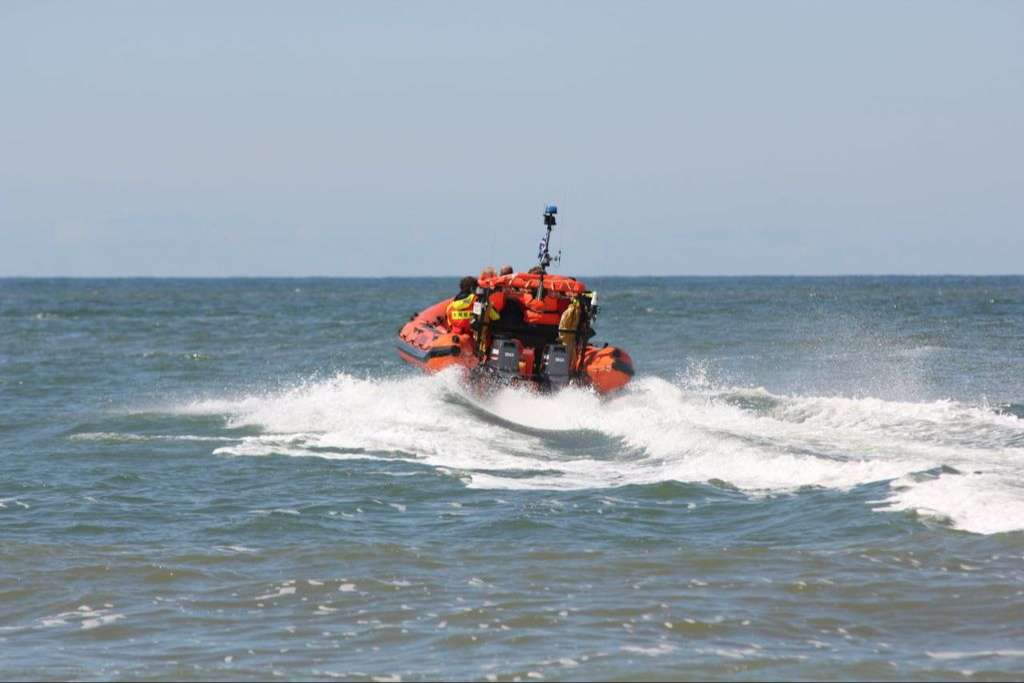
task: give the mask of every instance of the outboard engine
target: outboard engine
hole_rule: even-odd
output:
[[[511,380],[519,375],[519,366],[521,351],[521,342],[514,339],[496,338],[492,346],[492,350],[491,359],[494,363],[499,376],[505,379]]]
[[[563,388],[569,383],[570,376],[569,355],[565,346],[561,344],[551,344],[546,347],[543,357],[544,372],[550,384],[551,389],[556,390]]]

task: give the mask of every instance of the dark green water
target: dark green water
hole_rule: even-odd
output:
[[[424,377],[397,361],[392,334],[409,313],[452,293],[449,280],[0,280],[0,679],[756,679],[1021,679],[1024,665],[1024,278],[592,279],[603,300],[598,338],[628,348],[639,372],[630,390],[608,401],[576,389],[551,398],[508,392],[486,399],[470,396],[453,376]]]

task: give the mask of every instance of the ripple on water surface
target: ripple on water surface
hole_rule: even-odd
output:
[[[1023,672],[1024,422],[1013,386],[1017,349],[1003,317],[1015,296],[972,308],[979,285],[940,283],[951,295],[911,284],[799,282],[699,282],[663,287],[640,335],[611,302],[654,300],[647,280],[601,283],[611,297],[601,330],[631,349],[643,371],[628,391],[610,400],[574,389],[553,398],[506,390],[485,398],[468,394],[453,377],[415,377],[400,369],[387,342],[395,326],[371,300],[383,288],[413,309],[427,294],[447,295],[448,282],[382,283],[290,282],[22,284],[0,284],[0,314],[11,329],[0,341],[9,416],[0,426],[0,677],[80,679],[641,679],[1019,679]],[[993,403],[952,390],[982,378]],[[999,334],[999,345],[956,337],[971,330]],[[359,320],[360,338],[336,339]],[[681,373],[680,348],[697,358]],[[920,328],[902,330],[911,309]],[[948,382],[929,394],[923,379]],[[979,322],[952,329],[942,319]],[[280,378],[309,377],[283,387]]]

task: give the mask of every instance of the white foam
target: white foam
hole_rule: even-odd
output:
[[[1024,528],[1024,445],[1024,420],[952,401],[898,402],[869,398],[777,396],[760,389],[714,391],[707,381],[689,385],[642,377],[611,401],[576,387],[552,396],[504,389],[486,400],[467,396],[454,373],[373,381],[345,375],[276,392],[192,403],[179,409],[190,414],[225,414],[231,426],[258,426],[264,433],[215,450],[217,454],[314,456],[331,459],[409,459],[462,479],[469,487],[500,489],[581,489],[675,481],[723,480],[753,494],[792,491],[806,485],[842,489],[879,481],[895,481],[881,510],[911,510],[946,519],[961,529],[985,534]],[[911,476],[943,467],[955,469],[931,477]]]
[[[226,546],[214,546],[214,549],[219,551],[244,554],[258,553],[257,549],[247,547],[240,545],[228,545]]]
[[[676,647],[667,643],[661,643],[652,647],[647,647],[631,645],[622,646],[620,649],[625,652],[633,653],[651,657],[656,657],[674,652]]]
[[[295,594],[297,588],[293,586],[281,586],[276,593],[267,594],[255,597],[254,599],[258,601],[268,600]]]
[[[40,626],[46,628],[58,626],[64,626],[77,621],[80,628],[84,630],[89,630],[110,624],[126,617],[122,614],[118,614],[111,611],[112,605],[105,605],[104,609],[95,610],[87,605],[83,605],[74,610],[43,618],[38,621]]]
[[[1024,658],[1024,650],[993,650],[989,651],[978,651],[968,652],[946,651],[926,652],[927,656],[933,659],[942,660],[951,660],[975,658],[1003,657],[1012,658]]]
[[[910,476],[893,482],[894,494],[883,509],[902,510],[912,510],[922,515],[947,521],[960,528],[978,533],[987,534],[1014,531],[1022,528],[1024,517],[1024,487],[1009,476],[1009,468],[979,473],[968,472],[958,475],[944,475],[931,480],[916,481]]]
[[[166,441],[205,442],[231,442],[237,439],[226,437],[215,437],[191,435],[174,435],[142,434],[111,432],[83,432],[71,435],[69,439],[77,441],[96,441],[129,442]]]
[[[120,619],[124,618],[124,615],[118,614],[105,614],[94,618],[84,619],[81,623],[81,628],[86,630],[109,624]]]

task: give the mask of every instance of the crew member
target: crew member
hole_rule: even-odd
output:
[[[582,309],[579,297],[575,297],[567,308],[561,315],[558,327],[558,339],[567,349],[570,369],[575,370],[579,345],[578,340],[578,333],[580,325]]]
[[[501,276],[510,275],[514,272],[512,266],[507,264],[502,266],[499,273]]]
[[[471,331],[473,312],[473,306],[476,300],[475,291],[478,283],[477,279],[471,276],[460,279],[460,291],[446,307],[446,318],[449,329],[453,332],[466,333]],[[496,320],[501,316],[489,305],[486,310],[487,320],[491,321]]]

